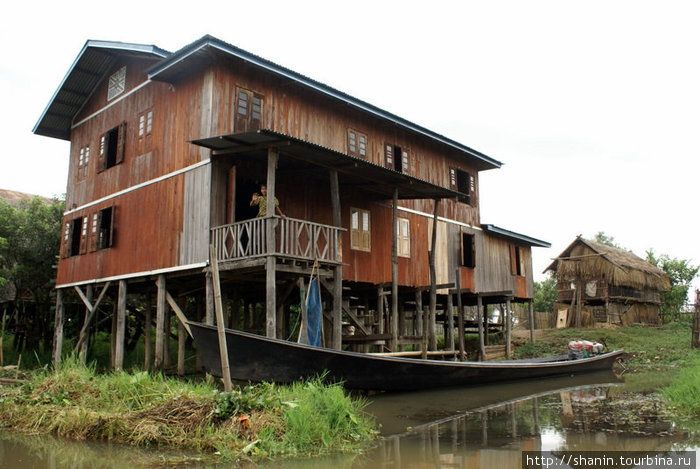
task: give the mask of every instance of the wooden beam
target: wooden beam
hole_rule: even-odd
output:
[[[126,321],[126,308],[127,288],[127,284],[126,280],[120,280],[119,283],[118,295],[116,327],[114,363],[114,370],[120,370],[123,368],[124,350],[124,344]]]
[[[78,355],[79,359],[82,363],[85,363],[87,355],[88,350],[89,334],[89,326],[86,329],[86,334],[84,339],[80,345],[76,344],[75,350],[78,351]],[[88,284],[86,287],[86,297],[89,303],[93,300],[94,292],[94,288],[92,284]],[[89,320],[92,314],[93,308],[86,305],[84,316],[84,324],[89,324]],[[80,341],[80,333],[78,338]],[[81,330],[82,333],[82,327]]]
[[[511,300],[507,298],[506,302],[505,315],[506,326],[505,330],[506,340],[506,358],[509,359],[511,358],[511,337],[512,321],[512,317]]]
[[[479,347],[479,359],[483,361],[485,358],[484,329],[484,325],[483,316],[484,318],[483,310],[482,299],[481,295],[477,295],[477,319],[478,325]]]
[[[180,322],[178,328],[178,347],[177,370],[177,374],[180,376],[184,376],[185,372],[185,355],[186,335],[185,337],[186,329],[186,323]]]
[[[98,307],[111,283],[108,280],[103,287],[94,304],[93,305],[90,301],[77,286],[74,288],[86,306],[90,310],[90,314],[85,319],[79,335],[79,338],[73,352],[77,352],[87,340],[89,325]]]
[[[171,295],[166,288],[166,299],[168,303],[175,313],[179,320],[179,321],[183,326],[190,337],[193,337],[189,326],[187,323],[187,319],[184,313],[179,306],[175,300]]]
[[[150,296],[146,307],[145,314],[144,339],[144,368],[146,371],[150,371],[152,362],[152,322],[153,304],[152,299]]]
[[[453,296],[451,293],[447,295],[447,302],[446,309],[445,313],[447,317],[446,332],[445,342],[448,350],[455,351],[454,328],[454,317]]]
[[[334,269],[332,303],[333,310],[332,313],[332,336],[331,347],[338,350],[342,349],[342,273],[343,271],[342,264],[338,264]],[[334,169],[330,171],[331,204],[334,228],[342,228],[341,206],[338,176],[338,171]],[[335,245],[338,252],[336,254],[335,259],[339,260],[342,253],[342,238],[338,231]]]
[[[392,205],[391,262],[392,291],[391,320],[391,335],[392,333],[391,350],[395,352],[398,350],[399,321],[398,308],[398,253],[397,242],[398,220],[397,215],[398,193],[398,188],[394,188],[393,194]]]
[[[465,335],[464,324],[464,310],[462,302],[461,273],[461,268],[457,266],[456,272],[457,294],[458,322],[458,341],[459,345],[460,359],[463,360],[466,358]]]
[[[212,280],[214,292],[214,302],[218,336],[220,356],[222,376],[224,384],[224,391],[229,393],[232,389],[232,384],[229,364],[227,344],[225,330],[225,326],[221,301],[220,283],[217,258],[214,245],[210,243],[210,264],[212,275]]]
[[[430,290],[430,330],[429,328],[430,348],[433,350],[437,348],[435,332],[436,304],[436,284],[437,280],[435,262],[435,253],[437,237],[438,209],[439,211],[439,200],[435,198],[434,203],[433,221],[431,237],[431,248],[429,254],[429,266],[431,287]]]
[[[154,368],[157,370],[162,370],[164,362],[164,358],[163,354],[164,350],[165,316],[167,307],[166,292],[166,282],[165,275],[161,274],[157,278],[156,282],[157,288],[156,317],[156,336],[155,341]]]
[[[61,362],[61,355],[63,342],[64,312],[64,303],[63,298],[64,294],[63,289],[57,289],[56,298],[56,305],[54,325],[53,356],[53,362],[55,367],[59,366]]]
[[[528,302],[528,318],[530,333],[530,343],[534,343],[535,337],[534,311],[534,300],[530,299]]]
[[[268,148],[267,163],[267,207],[265,229],[266,253],[267,251],[266,266],[266,333],[267,337],[276,338],[276,258],[273,253],[276,249],[275,231],[274,227],[276,180],[276,169],[279,157],[278,152],[272,148]]]

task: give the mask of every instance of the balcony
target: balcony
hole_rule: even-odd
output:
[[[289,218],[276,217],[256,218],[211,228],[211,239],[216,251],[218,262],[232,261],[264,257],[270,255],[292,258],[296,260],[317,261],[329,264],[339,264],[341,260],[341,242],[340,233],[345,229],[297,219]],[[266,236],[268,224],[271,224],[275,234],[273,246],[268,246]]]

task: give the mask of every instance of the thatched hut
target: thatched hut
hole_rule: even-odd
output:
[[[660,324],[660,292],[670,290],[670,279],[662,270],[629,251],[584,239],[579,235],[545,270],[553,273],[557,280],[558,290],[558,299],[555,305],[558,326],[591,326],[597,323],[606,323],[626,325],[637,323],[646,324]]]

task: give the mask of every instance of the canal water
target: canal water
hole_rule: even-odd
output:
[[[344,456],[263,464],[259,467],[277,467],[293,469],[328,468],[338,469],[413,468],[520,468],[522,451],[697,451],[700,435],[694,434],[664,415],[660,402],[651,395],[643,392],[627,392],[622,382],[611,371],[572,377],[553,378],[494,385],[467,387],[420,392],[369,395],[367,410],[377,418],[383,439],[363,456]],[[196,455],[176,451],[166,452],[99,443],[79,443],[44,437],[31,437],[5,432],[0,434],[0,468],[43,469],[109,469],[143,467],[184,467],[193,468],[230,467],[226,465],[212,466],[196,460]]]

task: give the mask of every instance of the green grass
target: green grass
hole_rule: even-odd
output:
[[[262,384],[247,386],[225,394],[206,382],[190,382],[152,373],[119,371],[102,374],[95,372],[95,366],[84,366],[74,359],[66,359],[56,371],[35,370],[24,385],[0,388],[0,422],[6,427],[31,434],[52,434],[77,440],[107,440],[113,442],[194,450],[218,459],[232,460],[276,458],[357,451],[375,437],[374,423],[363,410],[365,402],[351,399],[339,385],[324,384],[320,378],[288,386]]]
[[[679,374],[668,386],[661,388],[661,392],[667,400],[670,407],[679,415],[693,419],[700,419],[700,359],[696,359],[694,364],[688,368],[684,368]]]

